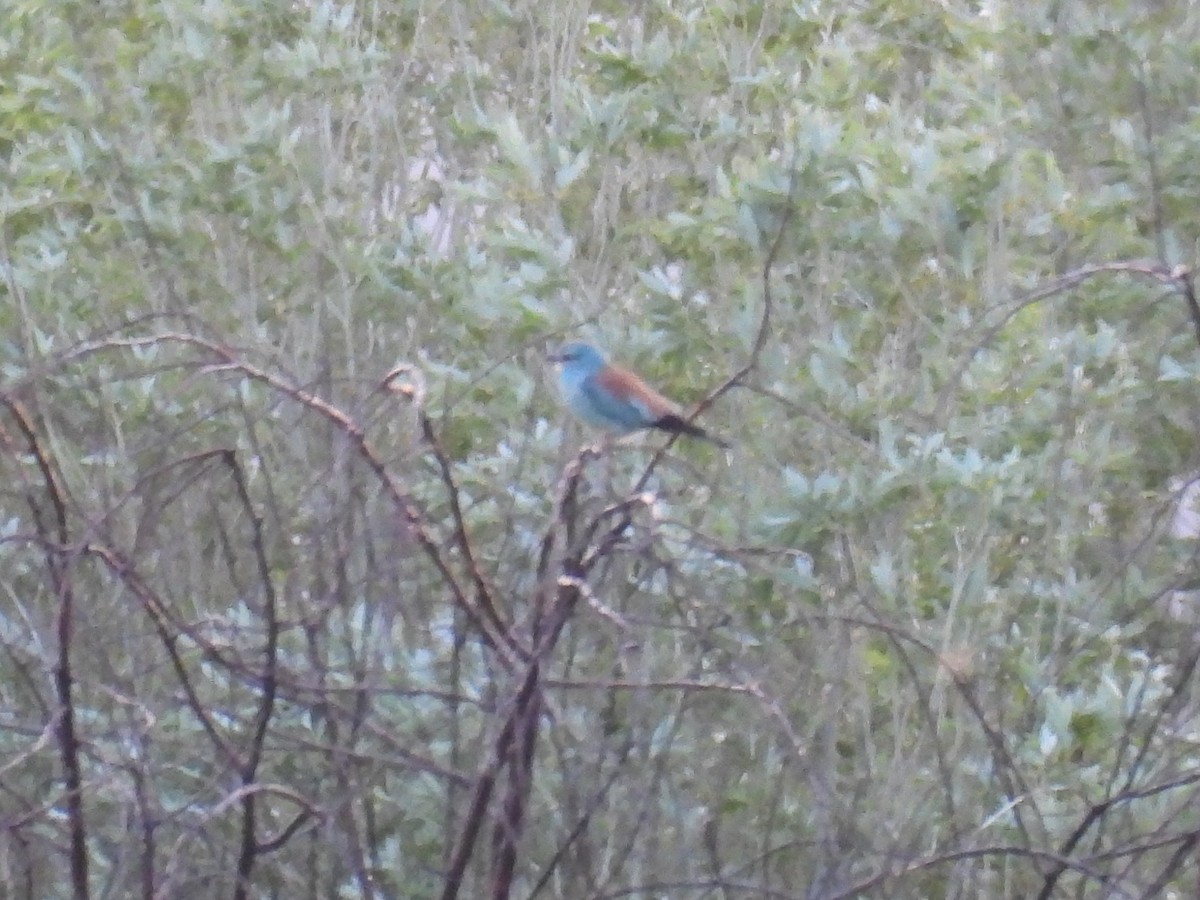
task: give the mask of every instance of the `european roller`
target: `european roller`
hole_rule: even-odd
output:
[[[686,421],[679,406],[648,386],[634,373],[622,367],[611,364],[598,349],[584,342],[571,342],[549,356],[550,360],[560,363],[559,384],[566,404],[575,415],[588,424],[622,435],[641,429],[654,428],[673,433],[681,433],[704,439],[723,447],[730,446],[698,426]]]

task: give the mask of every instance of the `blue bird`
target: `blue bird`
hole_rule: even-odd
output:
[[[549,359],[560,364],[559,383],[566,404],[575,415],[586,423],[620,434],[651,428],[698,437],[727,448],[728,444],[685,419],[679,406],[648,386],[633,372],[608,362],[600,351],[587,343],[572,341],[551,355]]]

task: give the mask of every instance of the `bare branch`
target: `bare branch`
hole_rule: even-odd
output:
[[[89,897],[88,856],[82,792],[82,779],[73,695],[72,655],[75,600],[71,569],[75,554],[61,555],[48,549],[54,545],[66,546],[70,540],[65,492],[49,456],[38,437],[32,418],[25,406],[6,393],[0,392],[0,401],[12,415],[30,453],[34,457],[53,511],[53,523],[45,523],[38,503],[31,490],[26,489],[26,499],[46,550],[44,557],[51,588],[58,601],[56,621],[57,655],[53,674],[58,706],[55,718],[59,756],[66,788],[65,798],[70,839],[69,868],[73,900],[85,900]]]

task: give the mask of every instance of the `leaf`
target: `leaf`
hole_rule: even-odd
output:
[[[526,137],[515,115],[506,112],[492,127],[502,156],[525,176],[527,186],[537,188],[542,182],[542,166],[533,146]]]
[[[1193,381],[1193,376],[1185,367],[1169,355],[1163,355],[1159,361],[1159,367],[1158,382]]]
[[[588,168],[591,158],[591,149],[585,147],[567,164],[558,168],[555,174],[555,185],[560,192],[573,184]]]

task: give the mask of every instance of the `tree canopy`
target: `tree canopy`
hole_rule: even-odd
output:
[[[1160,897],[1189,895],[1200,877],[1195,675],[1200,316],[1191,275],[1200,233],[1200,11],[1192,4],[888,0],[345,2],[11,0],[0,11],[0,881],[11,898],[628,898]],[[733,449],[651,435],[601,448],[563,409],[545,352],[575,337],[595,342],[677,400]]]

